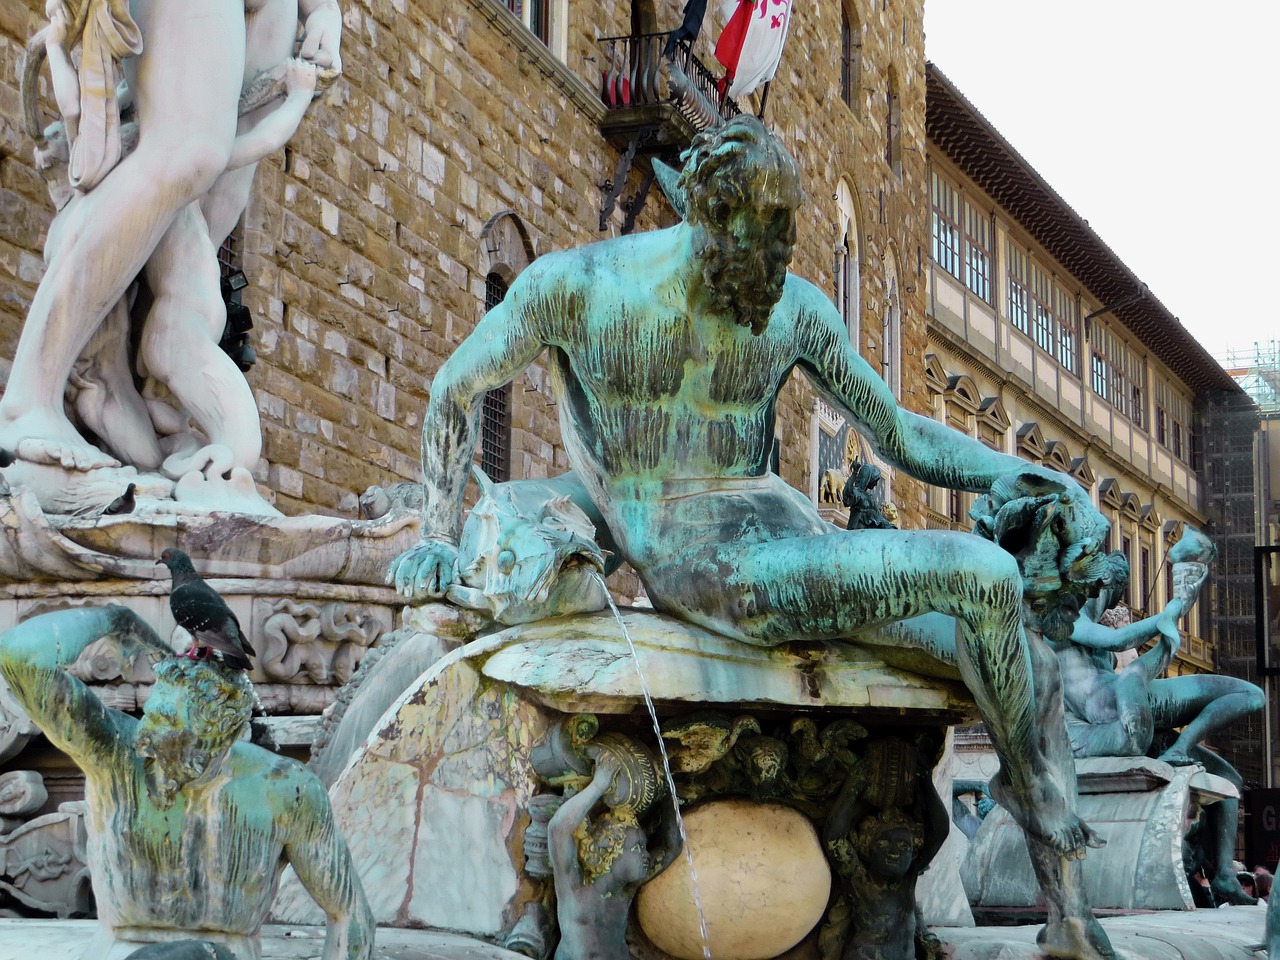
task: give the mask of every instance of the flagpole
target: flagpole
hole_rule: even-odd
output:
[[[765,82],[758,113],[758,119],[763,120],[772,80]]]

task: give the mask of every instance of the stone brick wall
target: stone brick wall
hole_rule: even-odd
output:
[[[535,253],[578,245],[618,232],[621,210],[605,235],[596,230],[604,183],[614,175],[619,153],[600,134],[591,102],[600,79],[599,37],[630,33],[631,8],[625,0],[570,5],[565,65],[555,61],[492,0],[343,0],[345,77],[313,107],[290,147],[261,165],[253,200],[244,220],[242,247],[258,362],[249,375],[263,419],[265,447],[257,478],[284,511],[352,514],[365,486],[417,477],[421,419],[432,374],[480,317],[484,295],[486,223],[505,210],[521,218]],[[854,0],[856,18],[864,25],[862,91],[856,112],[839,99],[840,25],[838,4],[809,4],[797,16],[783,67],[771,91],[766,118],[798,157],[809,199],[801,215],[794,270],[830,292],[838,216],[833,194],[842,174],[856,187],[862,220],[863,354],[878,369],[885,252],[895,251],[904,295],[903,401],[923,411],[923,288],[916,271],[927,239],[922,5],[916,0]],[[39,249],[52,211],[19,124],[17,83],[22,42],[42,23],[39,0],[13,0],[0,13],[0,358],[10,358],[41,267]],[[517,380],[512,391],[513,458],[518,476],[542,476],[567,467],[544,371],[537,367]],[[811,392],[799,377],[788,386],[778,412],[785,479],[808,490]],[[888,71],[892,65],[901,86],[903,148],[900,179],[885,160]],[[894,483],[906,526],[920,526],[923,501],[916,484]],[[672,215],[655,188],[638,229],[671,223]],[[661,0],[654,10],[660,30],[677,25],[682,2]],[[699,52],[710,62],[710,19]]]
[[[44,184],[32,163],[32,145],[23,130],[19,86],[23,50],[27,38],[43,25],[43,4],[37,0],[10,0],[0,5],[0,386],[6,381],[22,321],[43,270],[41,247],[53,212]]]

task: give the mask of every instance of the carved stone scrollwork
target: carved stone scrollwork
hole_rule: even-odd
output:
[[[30,719],[14,699],[4,680],[0,677],[0,763],[16,755],[25,747],[29,740],[39,734],[39,729]]]
[[[56,813],[38,817],[0,836],[0,893],[11,897],[27,908],[56,915],[60,919],[91,916],[94,909],[92,891],[86,857],[86,839],[83,802],[64,803]],[[0,778],[0,810],[6,809],[6,796],[16,784],[25,796],[24,807],[29,807],[43,790],[43,785],[32,782],[31,777],[39,781],[38,774],[20,771],[27,779],[16,781]]]
[[[261,629],[261,652],[259,667],[269,680],[320,685],[343,684],[350,680],[365,653],[376,645],[388,627],[372,613],[338,602],[319,604],[299,603],[286,598],[275,602]]]

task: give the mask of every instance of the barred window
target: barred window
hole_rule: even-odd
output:
[[[987,303],[991,303],[991,223],[988,217],[967,201],[964,205],[965,239],[965,281],[968,289]]]
[[[482,405],[481,416],[480,467],[490,479],[496,482],[511,480],[511,384],[486,392]],[[485,312],[502,302],[507,292],[507,285],[497,273],[490,273],[485,280]]]
[[[960,198],[957,190],[935,173],[932,177],[933,234],[932,241],[934,260],[944,271],[961,280],[960,235]]]
[[[1028,289],[1029,261],[1027,254],[1010,241],[1008,247],[1008,317],[1012,326],[1025,334],[1029,332],[1029,293]]]

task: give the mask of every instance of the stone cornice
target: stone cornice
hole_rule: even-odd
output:
[[[532,66],[564,94],[597,126],[605,116],[607,109],[597,92],[560,60],[499,0],[465,0],[468,4],[524,54]]]

